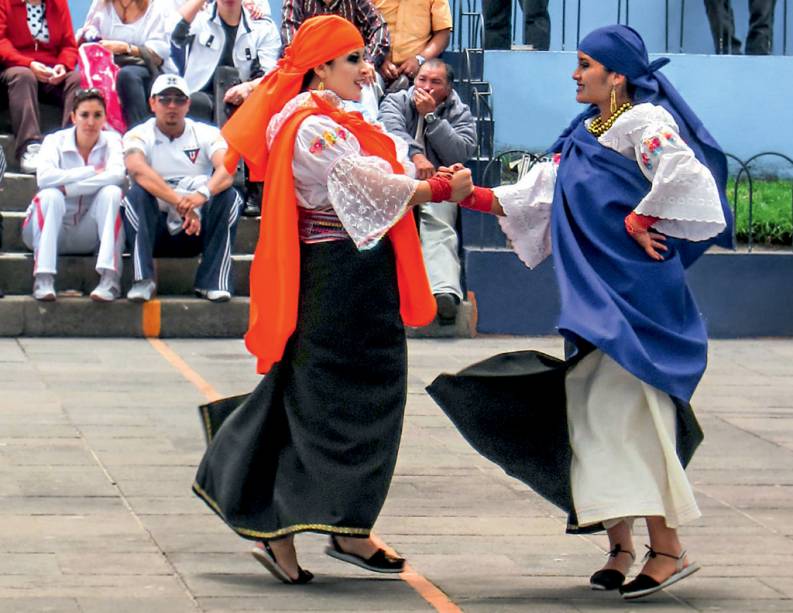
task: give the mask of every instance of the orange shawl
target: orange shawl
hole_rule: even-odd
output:
[[[333,107],[317,96],[312,96],[314,105],[295,112],[280,129],[268,151],[263,139],[270,120],[299,91],[303,76],[309,69],[363,46],[360,34],[349,22],[337,16],[322,16],[307,20],[300,28],[277,69],[266,77],[257,89],[227,123],[222,132],[229,144],[227,166],[241,155],[249,165],[253,176],[265,178],[259,238],[250,272],[250,308],[249,327],[245,339],[247,349],[257,357],[257,372],[266,373],[283,355],[284,349],[296,326],[300,280],[300,250],[298,232],[298,213],[292,166],[292,159],[296,135],[302,121],[311,114],[327,115],[355,135],[366,154],[378,156],[390,163],[395,173],[405,172],[397,159],[393,141],[378,128],[366,122],[359,113],[349,113]],[[416,226],[412,215],[406,215],[387,233],[395,250],[400,302],[400,313],[405,324],[414,326],[427,325],[435,316],[435,304],[425,270]]]

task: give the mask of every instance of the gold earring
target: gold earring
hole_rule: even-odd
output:
[[[616,112],[617,108],[616,90],[617,89],[613,86],[611,90],[610,97],[610,110],[612,114]]]
[[[318,90],[321,91],[325,89],[325,86],[324,81],[320,81],[319,85],[318,86]]]

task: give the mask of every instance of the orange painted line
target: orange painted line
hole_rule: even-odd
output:
[[[421,574],[412,569],[406,562],[405,569],[399,576],[406,583],[437,611],[441,613],[462,613],[461,609],[450,600],[446,594]],[[162,340],[158,338],[147,338],[150,344],[186,379],[195,385],[210,402],[218,400],[222,397],[200,374],[195,371],[174,351]],[[376,545],[392,555],[398,555],[395,550],[379,538],[375,533],[370,533],[371,538]]]
[[[143,303],[141,312],[142,320],[142,328],[143,336],[148,338],[155,337],[159,337],[161,329],[161,305],[159,300],[154,299]]]
[[[147,338],[150,344],[186,379],[190,382],[211,402],[221,399],[222,397],[202,376],[195,371],[175,352],[163,341],[158,338]]]
[[[437,611],[440,613],[462,613],[462,611],[457,605],[452,602],[446,594],[424,576],[417,572],[407,563],[405,563],[404,570],[399,576],[406,583]],[[369,535],[374,543],[391,555],[398,555],[396,551],[383,541],[376,534],[372,533]]]

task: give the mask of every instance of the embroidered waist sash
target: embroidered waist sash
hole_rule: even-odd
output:
[[[300,241],[304,243],[316,243],[340,240],[347,240],[350,238],[336,214],[332,209],[328,210],[315,210],[299,207],[299,212],[298,229]]]

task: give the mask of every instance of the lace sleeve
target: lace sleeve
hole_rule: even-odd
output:
[[[556,179],[557,163],[549,161],[535,164],[517,184],[497,187],[494,191],[505,213],[505,217],[499,217],[500,226],[511,242],[514,250],[524,264],[530,268],[536,268],[551,252],[551,236],[550,229],[551,209]]]
[[[670,236],[695,241],[705,240],[719,234],[726,226],[716,183],[710,171],[695,156],[693,152],[682,139],[673,125],[654,123],[636,134],[635,150],[637,161],[643,173],[652,183],[650,191],[635,208],[636,213],[659,218],[652,228]]]
[[[392,226],[398,222],[408,209],[408,204],[418,186],[418,181],[407,176],[393,174],[390,165],[379,157],[355,155],[348,155],[337,159],[331,169],[327,183],[329,200],[345,229],[359,249],[371,248],[383,237]]]

